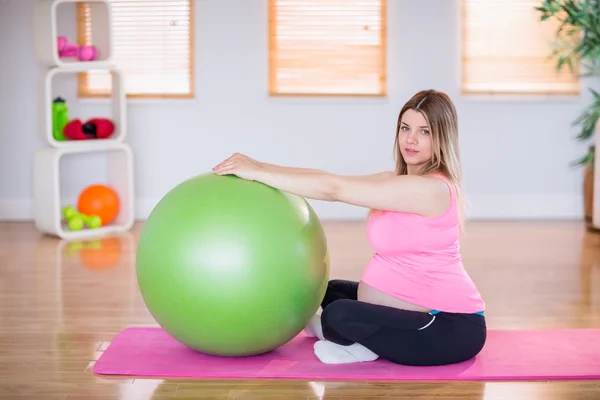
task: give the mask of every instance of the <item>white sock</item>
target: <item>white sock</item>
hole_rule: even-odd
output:
[[[375,361],[380,357],[359,343],[357,343],[347,346],[343,346],[329,341],[321,340],[314,343],[314,353],[321,362],[328,364],[340,364]]]
[[[321,340],[324,340],[324,338],[322,330],[321,319],[320,315],[314,315],[309,321],[304,329],[307,336],[312,337],[316,337]]]

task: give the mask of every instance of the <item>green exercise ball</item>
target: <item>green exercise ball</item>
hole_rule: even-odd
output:
[[[249,356],[268,352],[286,343],[297,335],[319,308],[329,280],[329,256],[324,230],[312,207],[302,198],[257,182],[244,180],[233,175],[220,176],[210,173],[197,176],[180,184],[167,193],[150,213],[141,231],[136,256],[137,279],[142,297],[149,311],[161,327],[174,338],[188,347],[207,354],[225,356]]]

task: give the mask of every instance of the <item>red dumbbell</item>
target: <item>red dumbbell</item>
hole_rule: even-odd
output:
[[[65,126],[63,132],[65,137],[71,140],[103,139],[107,138],[115,131],[114,123],[108,119],[100,118],[94,118],[89,120],[84,124],[78,119],[70,120]]]

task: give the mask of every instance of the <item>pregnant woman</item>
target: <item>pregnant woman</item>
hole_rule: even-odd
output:
[[[425,90],[415,94],[400,110],[394,142],[397,169],[372,175],[346,176],[313,169],[294,168],[262,163],[237,153],[215,166],[213,170],[217,175],[233,174],[244,179],[259,181],[278,189],[304,197],[318,200],[342,202],[370,209],[367,225],[368,239],[375,252],[358,282],[338,280],[330,281],[322,303],[322,313],[313,317],[304,331],[319,339],[314,346],[315,356],[324,363],[335,364],[376,361],[379,357],[398,364],[424,366],[451,364],[467,360],[477,355],[484,346],[487,332],[484,314],[484,303],[474,283],[463,266],[459,241],[464,219],[464,204],[458,135],[458,121],[455,106],[446,94],[435,90]]]

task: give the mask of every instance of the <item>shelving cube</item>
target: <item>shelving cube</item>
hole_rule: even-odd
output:
[[[82,62],[64,67],[55,67],[48,70],[43,73],[40,80],[40,94],[39,99],[40,103],[38,107],[40,114],[40,126],[45,139],[52,147],[59,148],[78,148],[82,147],[86,148],[95,147],[103,148],[111,144],[123,143],[127,135],[126,100],[126,95],[124,85],[124,78],[122,70],[114,66],[107,66],[102,68],[96,67],[91,67],[86,63]],[[86,140],[72,140],[58,141],[53,137],[52,107],[53,98],[52,89],[52,80],[59,74],[76,74],[90,71],[105,71],[109,73],[112,79],[112,87],[110,99],[112,112],[110,118],[115,125],[115,130],[111,137],[106,139]]]
[[[35,152],[33,177],[34,217],[36,227],[42,232],[68,240],[86,240],[129,231],[132,227],[135,219],[134,202],[134,187],[133,154],[130,146],[124,142],[127,135],[126,97],[123,73],[113,61],[113,36],[111,0],[38,0],[34,7],[34,43],[35,54],[39,62],[47,68],[40,76],[39,125],[47,146]],[[58,141],[53,136],[52,110],[53,100],[52,81],[59,74],[76,74],[94,71],[106,71],[110,73],[112,80],[110,100],[112,113],[108,117],[115,125],[115,130],[109,139],[72,140]],[[93,229],[70,230],[62,215],[63,206],[75,205],[76,199],[72,199],[67,203],[62,194],[61,180],[66,178],[61,163],[69,156],[85,156],[100,153],[107,154],[105,183],[117,190],[120,202],[120,209],[117,218],[110,224]],[[82,61],[76,58],[60,58],[58,51],[58,36],[65,33],[59,30],[59,16],[63,11],[62,7],[76,6],[76,3],[86,3],[90,9],[91,27],[91,44],[98,49],[98,59],[93,61]],[[66,36],[70,43],[77,44],[77,38]],[[69,115],[69,120],[79,118],[75,115]],[[86,170],[82,167],[82,173],[76,177],[83,176]],[[90,180],[89,184],[102,183]]]
[[[103,147],[95,146],[84,148],[56,148],[48,147],[40,149],[36,152],[34,160],[34,183],[33,187],[35,224],[38,229],[47,234],[58,236],[63,239],[81,239],[98,237],[130,230],[134,223],[134,203],[133,154],[129,144],[120,143],[107,145]],[[60,179],[61,173],[61,158],[71,155],[91,153],[94,152],[102,152],[107,154],[107,160],[106,183],[115,189],[120,199],[120,209],[117,218],[109,225],[93,229],[85,228],[81,230],[71,231],[63,220],[62,215],[62,208],[67,205],[61,197]]]
[[[112,34],[111,5],[110,0],[37,0],[34,9],[34,24],[35,52],[39,62],[43,65],[49,67],[67,67],[71,65],[84,63],[89,67],[105,68],[113,63],[113,38]],[[93,39],[92,45],[98,49],[98,59],[93,61],[80,61],[76,59],[60,58],[58,52],[58,8],[62,5],[75,4],[78,3],[87,3],[90,8],[93,22],[91,35]],[[68,38],[72,43],[77,41],[73,38]]]

